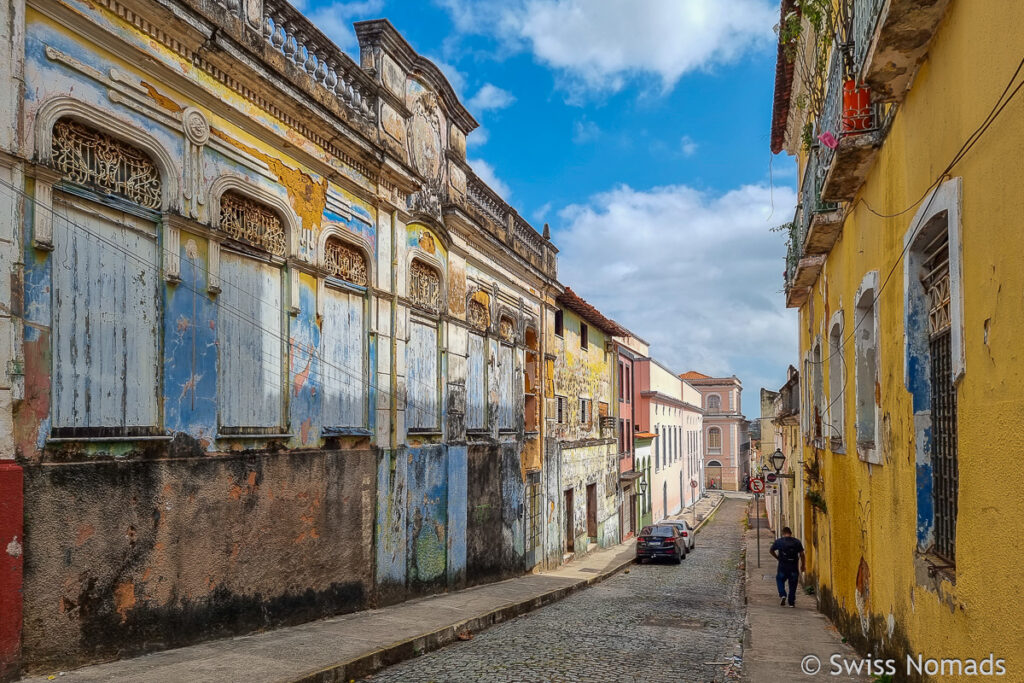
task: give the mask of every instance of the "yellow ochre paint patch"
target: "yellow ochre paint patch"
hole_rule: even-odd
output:
[[[278,180],[288,193],[290,204],[300,218],[303,229],[319,228],[326,204],[327,180],[323,179],[317,182],[310,175],[286,165],[278,159],[271,157],[256,149],[248,146],[231,137],[219,129],[212,129],[211,133],[220,139],[264,162],[278,178]]]

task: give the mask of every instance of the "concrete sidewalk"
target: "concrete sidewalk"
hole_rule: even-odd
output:
[[[241,681],[248,683],[295,681],[346,681],[371,674],[377,670],[451,643],[462,634],[471,634],[556,601],[577,590],[604,580],[631,564],[635,557],[634,540],[600,551],[549,572],[523,576],[499,582],[415,600],[375,610],[358,612],[287,628],[206,643],[78,669],[59,676],[61,682],[124,681],[163,683],[170,681],[208,682]],[[708,521],[722,498],[717,496],[698,502],[698,515]],[[49,680],[46,675],[21,680],[36,683]]]
[[[749,529],[745,534],[746,550],[746,581],[747,617],[744,640],[743,667],[745,680],[755,683],[811,682],[815,680],[842,681],[869,681],[871,678],[844,675],[832,676],[829,658],[838,653],[848,660],[859,659],[859,655],[850,647],[842,643],[840,636],[825,616],[817,611],[815,595],[808,595],[799,585],[795,608],[781,607],[775,578],[777,563],[767,552],[775,536],[766,525],[761,530],[761,567],[757,567],[757,543],[756,528]],[[812,655],[819,659],[821,670],[812,676],[801,671],[802,659]]]

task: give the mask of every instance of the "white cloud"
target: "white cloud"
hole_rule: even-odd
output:
[[[467,146],[472,147],[484,145],[489,139],[489,132],[487,128],[480,126],[470,133],[467,137]]]
[[[492,35],[506,48],[528,49],[535,58],[567,76],[561,83],[575,99],[590,91],[614,92],[622,88],[628,79],[646,74],[659,76],[663,89],[671,89],[683,74],[736,60],[746,52],[775,44],[772,27],[777,21],[777,3],[773,0],[728,0],[720,3],[703,0],[478,0],[436,0],[449,12],[457,31]]]
[[[680,142],[680,148],[683,155],[688,157],[693,155],[697,150],[698,146],[696,142],[691,139],[688,135],[684,135]]]
[[[782,289],[785,247],[781,234],[769,230],[795,207],[796,195],[790,188],[774,188],[774,217],[770,221],[772,197],[767,185],[740,187],[722,195],[712,195],[684,186],[666,186],[640,192],[625,185],[592,197],[587,204],[569,206],[559,213],[561,226],[552,237],[559,250],[559,278],[590,302],[652,344],[652,355],[680,373],[692,369],[715,375],[738,375],[752,394],[762,385],[776,390],[785,380],[785,368],[796,359],[796,316],[785,308]]]
[[[466,79],[465,75],[449,62],[432,56],[426,57],[438,67],[449,82],[459,99],[462,100],[466,84]]]
[[[329,38],[340,48],[349,52],[356,50],[358,45],[352,26],[353,21],[377,18],[383,10],[384,0],[365,0],[354,2],[329,2],[325,4],[315,5],[309,10],[310,0],[300,0],[296,7],[305,13],[308,18]]]
[[[515,102],[515,97],[509,92],[490,83],[486,83],[480,89],[467,103],[469,110],[476,112],[481,112],[506,108]]]
[[[553,205],[551,201],[548,201],[538,208],[532,213],[532,217],[536,223],[540,224],[544,222]]]
[[[583,144],[597,138],[600,134],[600,129],[594,121],[585,120],[579,120],[574,123],[573,140],[576,144]]]
[[[467,159],[467,161],[477,176],[483,180],[491,189],[498,193],[501,197],[507,201],[511,195],[511,191],[509,187],[505,182],[498,178],[492,165],[483,159]]]

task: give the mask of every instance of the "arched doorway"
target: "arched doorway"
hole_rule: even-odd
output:
[[[705,484],[708,489],[722,489],[722,464],[716,460],[709,460],[705,466]]]

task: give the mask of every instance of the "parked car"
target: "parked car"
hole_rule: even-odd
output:
[[[688,551],[695,549],[695,533],[689,522],[684,520],[667,520],[659,523],[663,525],[668,525],[676,528],[685,541],[684,545],[686,546]]]
[[[674,560],[677,565],[687,556],[687,548],[685,544],[685,538],[681,536],[677,528],[666,524],[661,524],[644,527],[638,537],[636,547],[636,560],[641,563],[644,559],[667,558]]]

